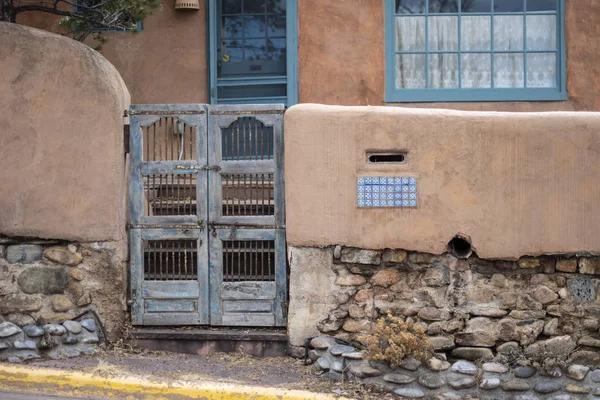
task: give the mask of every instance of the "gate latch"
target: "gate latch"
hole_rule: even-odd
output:
[[[176,165],[173,167],[177,170],[208,170],[212,171],[217,172],[221,171],[221,167],[217,166],[201,165]]]

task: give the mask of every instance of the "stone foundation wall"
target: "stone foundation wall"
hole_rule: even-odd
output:
[[[60,324],[30,325],[25,325],[22,329],[10,322],[0,322],[0,360],[16,363],[44,357],[54,359],[58,359],[76,357],[82,354],[91,354],[96,353],[95,344],[99,342],[98,329],[95,319],[83,319],[79,321],[68,320]]]
[[[378,318],[388,313],[410,319],[424,328],[436,350],[448,358],[471,360],[485,360],[497,357],[502,348],[509,347],[517,354],[534,356],[546,353],[539,348],[545,341],[560,337],[568,354],[559,366],[566,366],[565,362],[600,368],[600,336],[599,329],[600,303],[598,296],[600,281],[600,257],[568,255],[535,257],[524,257],[518,260],[485,260],[473,255],[466,259],[459,259],[449,253],[437,255],[401,250],[376,251],[336,246],[325,248],[290,248],[290,266],[291,270],[289,331],[292,348],[298,350],[304,343],[305,338],[325,334],[353,342],[358,341],[361,334],[369,331]],[[547,367],[553,360],[547,356]]]
[[[126,315],[123,244],[114,242],[71,243],[0,238],[0,323],[5,322],[21,327],[32,325],[41,326],[70,320],[92,306],[97,311],[106,329],[108,336],[112,338],[120,336]]]
[[[394,393],[404,398],[424,398],[440,400],[459,400],[464,398],[531,400],[545,399],[554,400],[597,399],[600,394],[600,369],[592,369],[588,366],[577,364],[566,364],[561,368],[542,368],[537,364],[524,360],[509,362],[506,358],[511,352],[509,347],[499,348],[497,360],[474,362],[453,359],[448,362],[444,353],[439,353],[424,362],[406,358],[399,368],[391,369],[385,363],[368,361],[363,353],[355,347],[339,343],[334,337],[322,336],[312,339],[309,355],[316,369],[324,371],[330,379],[340,380],[348,378],[364,382]],[[547,350],[555,351],[563,355],[573,349],[570,337],[555,337],[544,342]]]

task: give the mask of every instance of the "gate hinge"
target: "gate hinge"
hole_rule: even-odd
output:
[[[217,166],[201,165],[176,165],[173,167],[177,170],[208,170],[212,171],[217,172],[221,171],[221,167]]]

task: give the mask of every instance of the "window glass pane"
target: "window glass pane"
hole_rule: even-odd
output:
[[[462,67],[461,88],[491,88],[491,54],[462,54]]]
[[[286,9],[286,0],[267,0],[267,12],[270,13],[284,14]]]
[[[226,62],[239,62],[243,61],[243,46],[241,40],[225,40],[224,42],[223,55],[227,55],[230,59]]]
[[[426,26],[425,21],[425,17],[396,17],[396,51],[425,51],[425,32]]]
[[[519,53],[515,53],[513,54],[494,54],[494,87],[499,88],[519,88],[524,87],[524,63],[523,54]]]
[[[451,13],[458,12],[458,0],[429,0],[429,13]]]
[[[275,15],[267,17],[267,28],[269,37],[278,36],[286,36],[286,20],[285,15]]]
[[[429,18],[428,35],[428,41],[429,51],[444,50],[458,50],[458,16],[434,16]]]
[[[429,54],[429,88],[458,88],[458,54]]]
[[[264,13],[265,11],[265,0],[244,0],[244,10],[243,8],[244,13]]]
[[[265,16],[245,16],[244,19],[244,30],[246,38],[250,38],[265,37]]]
[[[267,58],[266,39],[251,39],[249,40],[245,40],[245,59],[249,61],[264,60]]]
[[[494,12],[524,12],[524,0],[494,0]]]
[[[557,34],[556,29],[556,15],[528,15],[526,18],[526,32],[527,50],[554,50],[557,48],[556,37]]]
[[[242,38],[242,31],[243,19],[240,17],[223,17],[223,31],[224,29],[223,38]]]
[[[396,14],[411,14],[424,13],[426,4],[425,0],[396,0]]]
[[[283,39],[268,39],[268,59],[273,60],[285,60],[286,50],[286,39],[282,38]]]
[[[548,88],[557,87],[556,58],[556,53],[533,53],[527,54],[527,87]]]
[[[426,59],[424,54],[396,54],[396,88],[414,89],[419,88],[426,88],[426,79],[425,75],[426,67]]]
[[[488,16],[463,16],[461,20],[461,44],[462,50],[490,50],[491,46],[491,18]]]
[[[494,16],[494,51],[519,50],[523,50],[523,15],[517,15],[515,16]]]
[[[461,0],[461,13],[487,12],[491,12],[491,0]]]
[[[241,1],[237,0],[222,0],[222,13],[225,14],[234,14],[241,13]]]
[[[556,11],[557,9],[557,1],[555,0],[527,0],[527,11]]]

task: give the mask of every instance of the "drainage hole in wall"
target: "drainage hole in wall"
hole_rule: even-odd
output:
[[[472,250],[470,241],[464,237],[456,236],[450,241],[448,245],[450,250],[456,257],[461,258],[468,258],[472,254]]]
[[[405,153],[388,153],[386,154],[367,154],[369,163],[403,163],[405,160]]]

